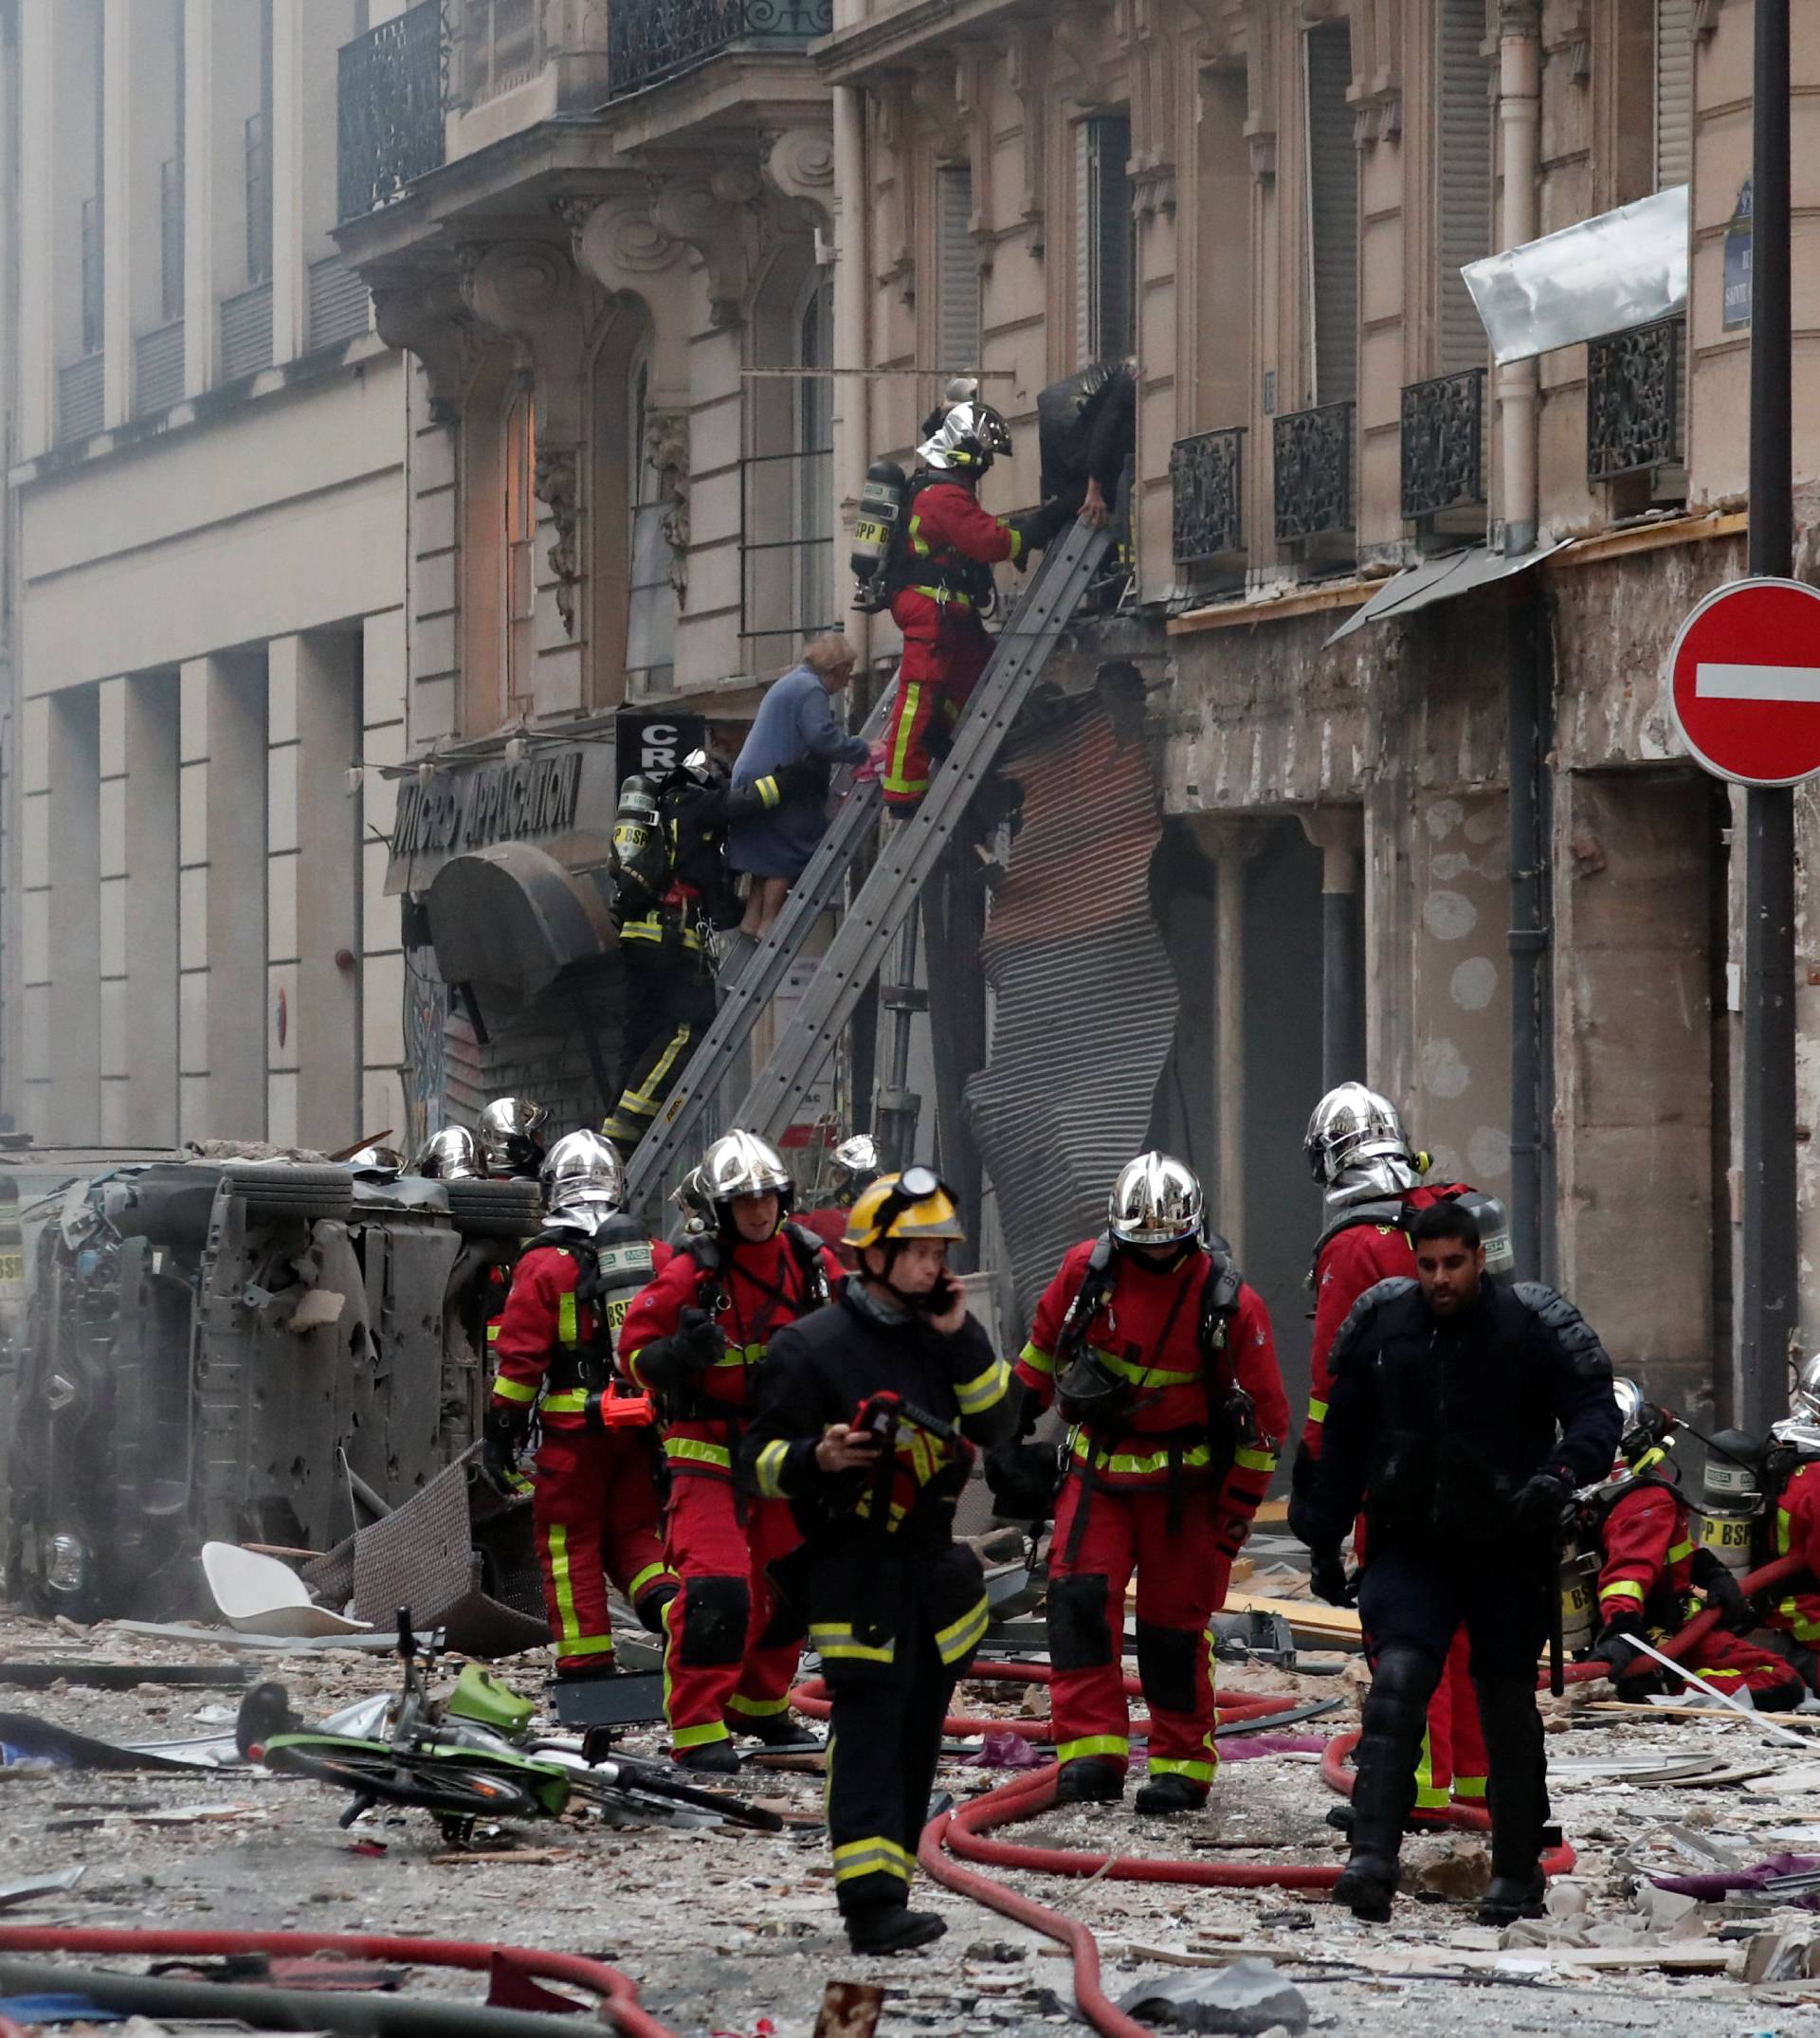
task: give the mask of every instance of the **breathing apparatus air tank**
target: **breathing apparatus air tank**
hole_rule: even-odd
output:
[[[1711,1550],[1728,1571],[1740,1575],[1752,1570],[1756,1548],[1757,1520],[1764,1503],[1757,1472],[1758,1447],[1745,1432],[1734,1428],[1720,1431],[1709,1440],[1709,1454],[1702,1475],[1699,1500],[1691,1510],[1690,1532],[1697,1546]]]
[[[1486,1192],[1471,1189],[1457,1197],[1458,1207],[1471,1213],[1478,1226],[1485,1256],[1484,1271],[1490,1274],[1508,1277],[1515,1273],[1516,1265],[1510,1239],[1508,1215],[1501,1199]]]
[[[884,570],[902,513],[908,485],[903,469],[892,461],[875,461],[868,468],[861,493],[849,565],[856,578],[855,609],[870,614],[884,609],[889,600]]]

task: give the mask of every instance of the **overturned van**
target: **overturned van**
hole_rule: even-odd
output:
[[[26,1300],[10,1356],[7,1572],[14,1598],[77,1618],[165,1618],[196,1608],[198,1545],[209,1538],[325,1553],[358,1525],[412,1497],[478,1436],[483,1402],[486,1316],[498,1298],[497,1272],[540,1223],[533,1183],[358,1179],[346,1167],[289,1161],[138,1157],[83,1170],[33,1197],[44,1155],[9,1162],[20,1179]]]

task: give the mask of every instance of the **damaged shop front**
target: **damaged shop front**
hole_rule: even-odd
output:
[[[549,1107],[558,1127],[597,1122],[612,1106],[622,990],[611,908],[610,838],[619,783],[633,772],[662,773],[708,739],[705,722],[694,715],[622,714],[577,722],[571,731],[503,736],[409,766],[400,792],[385,889],[405,901],[407,1087],[413,1144],[449,1116],[469,1121],[492,1096],[527,1093]]]

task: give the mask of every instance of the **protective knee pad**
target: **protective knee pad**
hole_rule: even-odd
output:
[[[1106,1614],[1108,1581],[1104,1574],[1081,1574],[1051,1581],[1047,1597],[1047,1627],[1052,1668],[1061,1671],[1076,1671],[1101,1667],[1114,1661],[1113,1644]]]
[[[1167,1711],[1193,1713],[1197,1698],[1195,1687],[1201,1631],[1162,1627],[1138,1620],[1136,1624],[1136,1645],[1139,1675],[1146,1699],[1152,1706]]]
[[[667,1580],[640,1595],[633,1610],[642,1626],[653,1635],[663,1635],[666,1630],[665,1615],[670,1602],[677,1594],[680,1588],[675,1582]]]
[[[737,1664],[743,1658],[750,1606],[750,1588],[743,1577],[707,1577],[688,1578],[682,1589],[683,1610],[680,1637],[680,1660],[693,1666],[713,1666]]]
[[[1443,1665],[1420,1648],[1398,1645],[1380,1651],[1373,1665],[1373,1681],[1361,1714],[1364,1732],[1383,1731],[1392,1733],[1413,1731],[1418,1740],[1426,1723],[1427,1708],[1441,1679]]]

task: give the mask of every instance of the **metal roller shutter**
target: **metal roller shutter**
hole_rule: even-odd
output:
[[[1486,24],[1483,0],[1439,0],[1437,14],[1439,126],[1436,155],[1439,282],[1436,373],[1450,374],[1484,364],[1488,348],[1485,333],[1460,272],[1463,266],[1490,253],[1492,126],[1488,66],[1480,52]]]
[[[1656,0],[1655,183],[1659,191],[1691,182],[1693,163],[1694,0]]]
[[[937,171],[937,285],[938,329],[937,366],[947,374],[975,370],[979,365],[981,297],[978,249],[972,233],[973,180],[970,167],[943,167]]]

